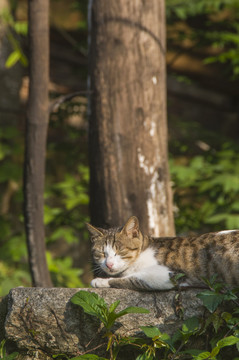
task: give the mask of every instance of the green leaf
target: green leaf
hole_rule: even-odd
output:
[[[97,317],[104,325],[109,330],[113,325],[116,319],[130,313],[148,313],[150,312],[146,309],[138,307],[129,307],[117,313],[114,312],[114,308],[115,310],[119,304],[119,300],[110,305],[111,313],[108,308],[108,307],[103,298],[99,297],[96,293],[82,290],[77,293],[71,298],[72,303],[76,304],[81,306],[85,312],[89,314]]]
[[[220,348],[216,346],[216,347],[213,348],[210,355],[210,358],[215,358],[215,356],[219,353],[220,349]]]
[[[230,346],[235,344],[239,342],[239,338],[238,338],[234,336],[229,336],[227,337],[222,339],[217,342],[217,347],[220,349],[226,346]]]
[[[148,313],[150,312],[146,309],[138,307],[129,307],[117,313],[113,312],[110,312],[108,315],[107,324],[105,325],[107,329],[110,329],[113,325],[116,319],[123,316],[127,314],[134,313]],[[114,305],[115,307],[115,303],[110,306]]]
[[[217,309],[218,305],[220,305],[224,299],[224,297],[222,294],[218,294],[209,290],[206,290],[196,295],[198,298],[202,300],[204,306],[212,313]]]
[[[49,224],[56,219],[59,214],[60,214],[62,210],[59,208],[50,207],[46,205],[44,207],[44,221],[45,225],[47,225]]]
[[[183,323],[182,327],[182,331],[184,334],[193,333],[199,329],[199,322],[198,318],[194,317],[188,319]]]
[[[113,326],[115,321],[117,318],[117,313],[113,312],[111,312],[110,314],[109,312],[107,319],[107,323],[105,325],[107,329],[109,329]]]
[[[3,357],[5,356],[6,350],[5,345],[6,341],[7,340],[3,339],[0,344],[0,356]]]
[[[169,349],[171,349],[172,353],[176,351],[173,345],[173,342],[169,335],[165,333],[161,333],[161,332],[157,327],[151,326],[143,326],[139,328],[141,328],[146,336],[152,339],[153,343],[153,346],[156,348],[160,348],[165,347]]]
[[[222,319],[226,321],[227,322],[231,320],[232,316],[233,315],[227,312],[223,312],[221,315]]]
[[[182,333],[179,329],[173,334],[172,339],[172,344],[176,344],[177,342],[182,340],[183,336],[182,337]]]
[[[153,338],[157,336],[161,335],[161,334],[160,330],[156,327],[150,326],[142,326],[140,327],[146,336],[150,338]]]
[[[78,238],[74,231],[75,230],[71,227],[63,226],[62,227],[58,227],[55,231],[53,231],[49,239],[49,241],[55,241],[59,239],[64,239],[69,244],[77,243],[78,242]]]
[[[107,360],[106,358],[97,356],[98,355],[92,354],[83,354],[85,355],[81,355],[70,359],[71,360]]]
[[[22,66],[27,67],[28,65],[28,60],[24,53],[21,51],[21,56],[19,60]]]
[[[210,354],[211,356],[210,352],[202,352],[202,353],[192,358],[195,360],[210,359]]]
[[[21,56],[21,52],[17,49],[13,51],[8,57],[5,63],[6,68],[11,68],[13,66],[20,60]]]
[[[115,311],[115,310],[118,306],[120,304],[120,300],[117,300],[117,301],[111,304],[109,308],[109,311],[110,313]]]
[[[222,320],[219,315],[215,313],[216,314],[212,314],[212,320],[213,326],[215,330],[216,334],[217,333],[219,329],[222,324]]]
[[[177,273],[174,277],[173,275],[173,279],[176,281],[177,281],[182,278],[186,276],[184,273]]]
[[[5,360],[14,360],[18,354],[18,352],[14,352],[8,355],[6,355],[6,346],[5,348],[6,341],[7,340],[3,339],[0,344],[0,359]]]
[[[228,216],[226,220],[226,225],[228,229],[232,229],[239,228],[239,214],[232,214],[228,215]]]
[[[84,311],[85,312],[90,315],[92,315],[98,318],[102,321],[105,326],[107,322],[106,313],[108,311],[107,306],[103,298],[99,297],[96,293],[83,290],[82,290],[78,292],[71,298],[71,302],[82,307]]]
[[[62,358],[65,359],[66,358],[68,360],[70,359],[68,356],[64,354],[55,354],[57,355],[52,355],[52,358],[55,359],[59,358],[61,360]],[[72,360],[72,357],[71,359]]]
[[[203,353],[203,350],[193,349],[187,349],[189,350],[185,350],[180,353],[185,354],[189,354],[193,356],[193,358],[194,358],[199,355]]]
[[[144,354],[140,354],[136,359],[137,360],[153,360],[154,358],[154,356],[152,355],[147,355],[145,352]]]
[[[14,352],[10,354],[5,357],[4,356],[4,360],[13,360],[17,357],[19,353],[18,352]]]
[[[14,23],[14,28],[16,32],[16,33],[26,36],[28,32],[28,23],[24,21],[18,21]]]
[[[206,218],[206,223],[211,224],[216,224],[221,222],[222,221],[226,220],[228,216],[228,213],[221,213],[219,214],[218,214],[211,216],[207,219]]]
[[[209,358],[211,359],[216,357],[215,356],[219,353],[220,349],[227,346],[231,346],[237,344],[239,342],[239,338],[238,338],[234,336],[229,336],[227,337],[222,339],[218,341],[216,345],[212,350]]]
[[[117,314],[117,318],[123,316],[127,314],[136,313],[141,313],[141,314],[145,313],[146,314],[151,312],[147,309],[140,307],[128,307],[124,309],[118,313]]]

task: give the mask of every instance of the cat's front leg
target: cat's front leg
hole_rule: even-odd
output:
[[[144,290],[148,291],[163,290],[168,290],[173,288],[175,286],[171,280],[171,273],[169,269],[165,266],[159,265],[155,265],[143,269],[140,271],[132,273],[132,275],[128,275],[124,277],[118,278],[114,278],[108,279],[110,287],[121,288],[125,288],[135,290]]]
[[[96,278],[91,281],[91,286],[95,288],[108,287],[110,287],[109,282],[110,278]]]
[[[111,287],[116,288],[122,288],[135,289],[137,288],[133,285],[132,287],[132,279],[130,278],[96,278],[91,281],[91,286],[95,288]]]

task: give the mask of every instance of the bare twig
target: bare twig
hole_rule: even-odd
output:
[[[63,103],[72,99],[80,95],[85,95],[91,93],[91,91],[83,90],[81,91],[77,91],[69,94],[63,95],[59,97],[52,101],[50,105],[49,106],[48,111],[50,115],[51,113],[52,112],[58,110],[59,106]]]

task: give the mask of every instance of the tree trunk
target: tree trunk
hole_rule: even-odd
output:
[[[129,216],[136,215],[139,219],[145,233],[163,236],[174,234],[174,226],[172,206],[172,198],[169,180],[167,144],[166,99],[165,40],[165,12],[163,0],[114,0],[108,1],[96,0],[89,10],[91,22],[90,65],[90,75],[92,95],[90,101],[91,106],[90,121],[90,162],[91,178],[90,189],[91,201],[90,208],[93,225],[102,226],[115,226],[122,225]]]
[[[28,111],[26,129],[25,173],[24,176],[24,204],[25,222],[30,268],[34,286],[49,287],[52,285],[46,261],[45,235],[43,217],[43,211],[44,199],[43,201],[45,170],[45,160],[46,142],[48,122],[48,91],[49,69],[49,27],[48,20],[49,14],[48,10],[49,6],[49,0],[29,0],[29,37],[30,59],[30,82]]]

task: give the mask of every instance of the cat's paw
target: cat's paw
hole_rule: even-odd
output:
[[[101,287],[110,287],[109,283],[109,279],[107,278],[96,278],[91,281],[91,286],[96,288]]]

